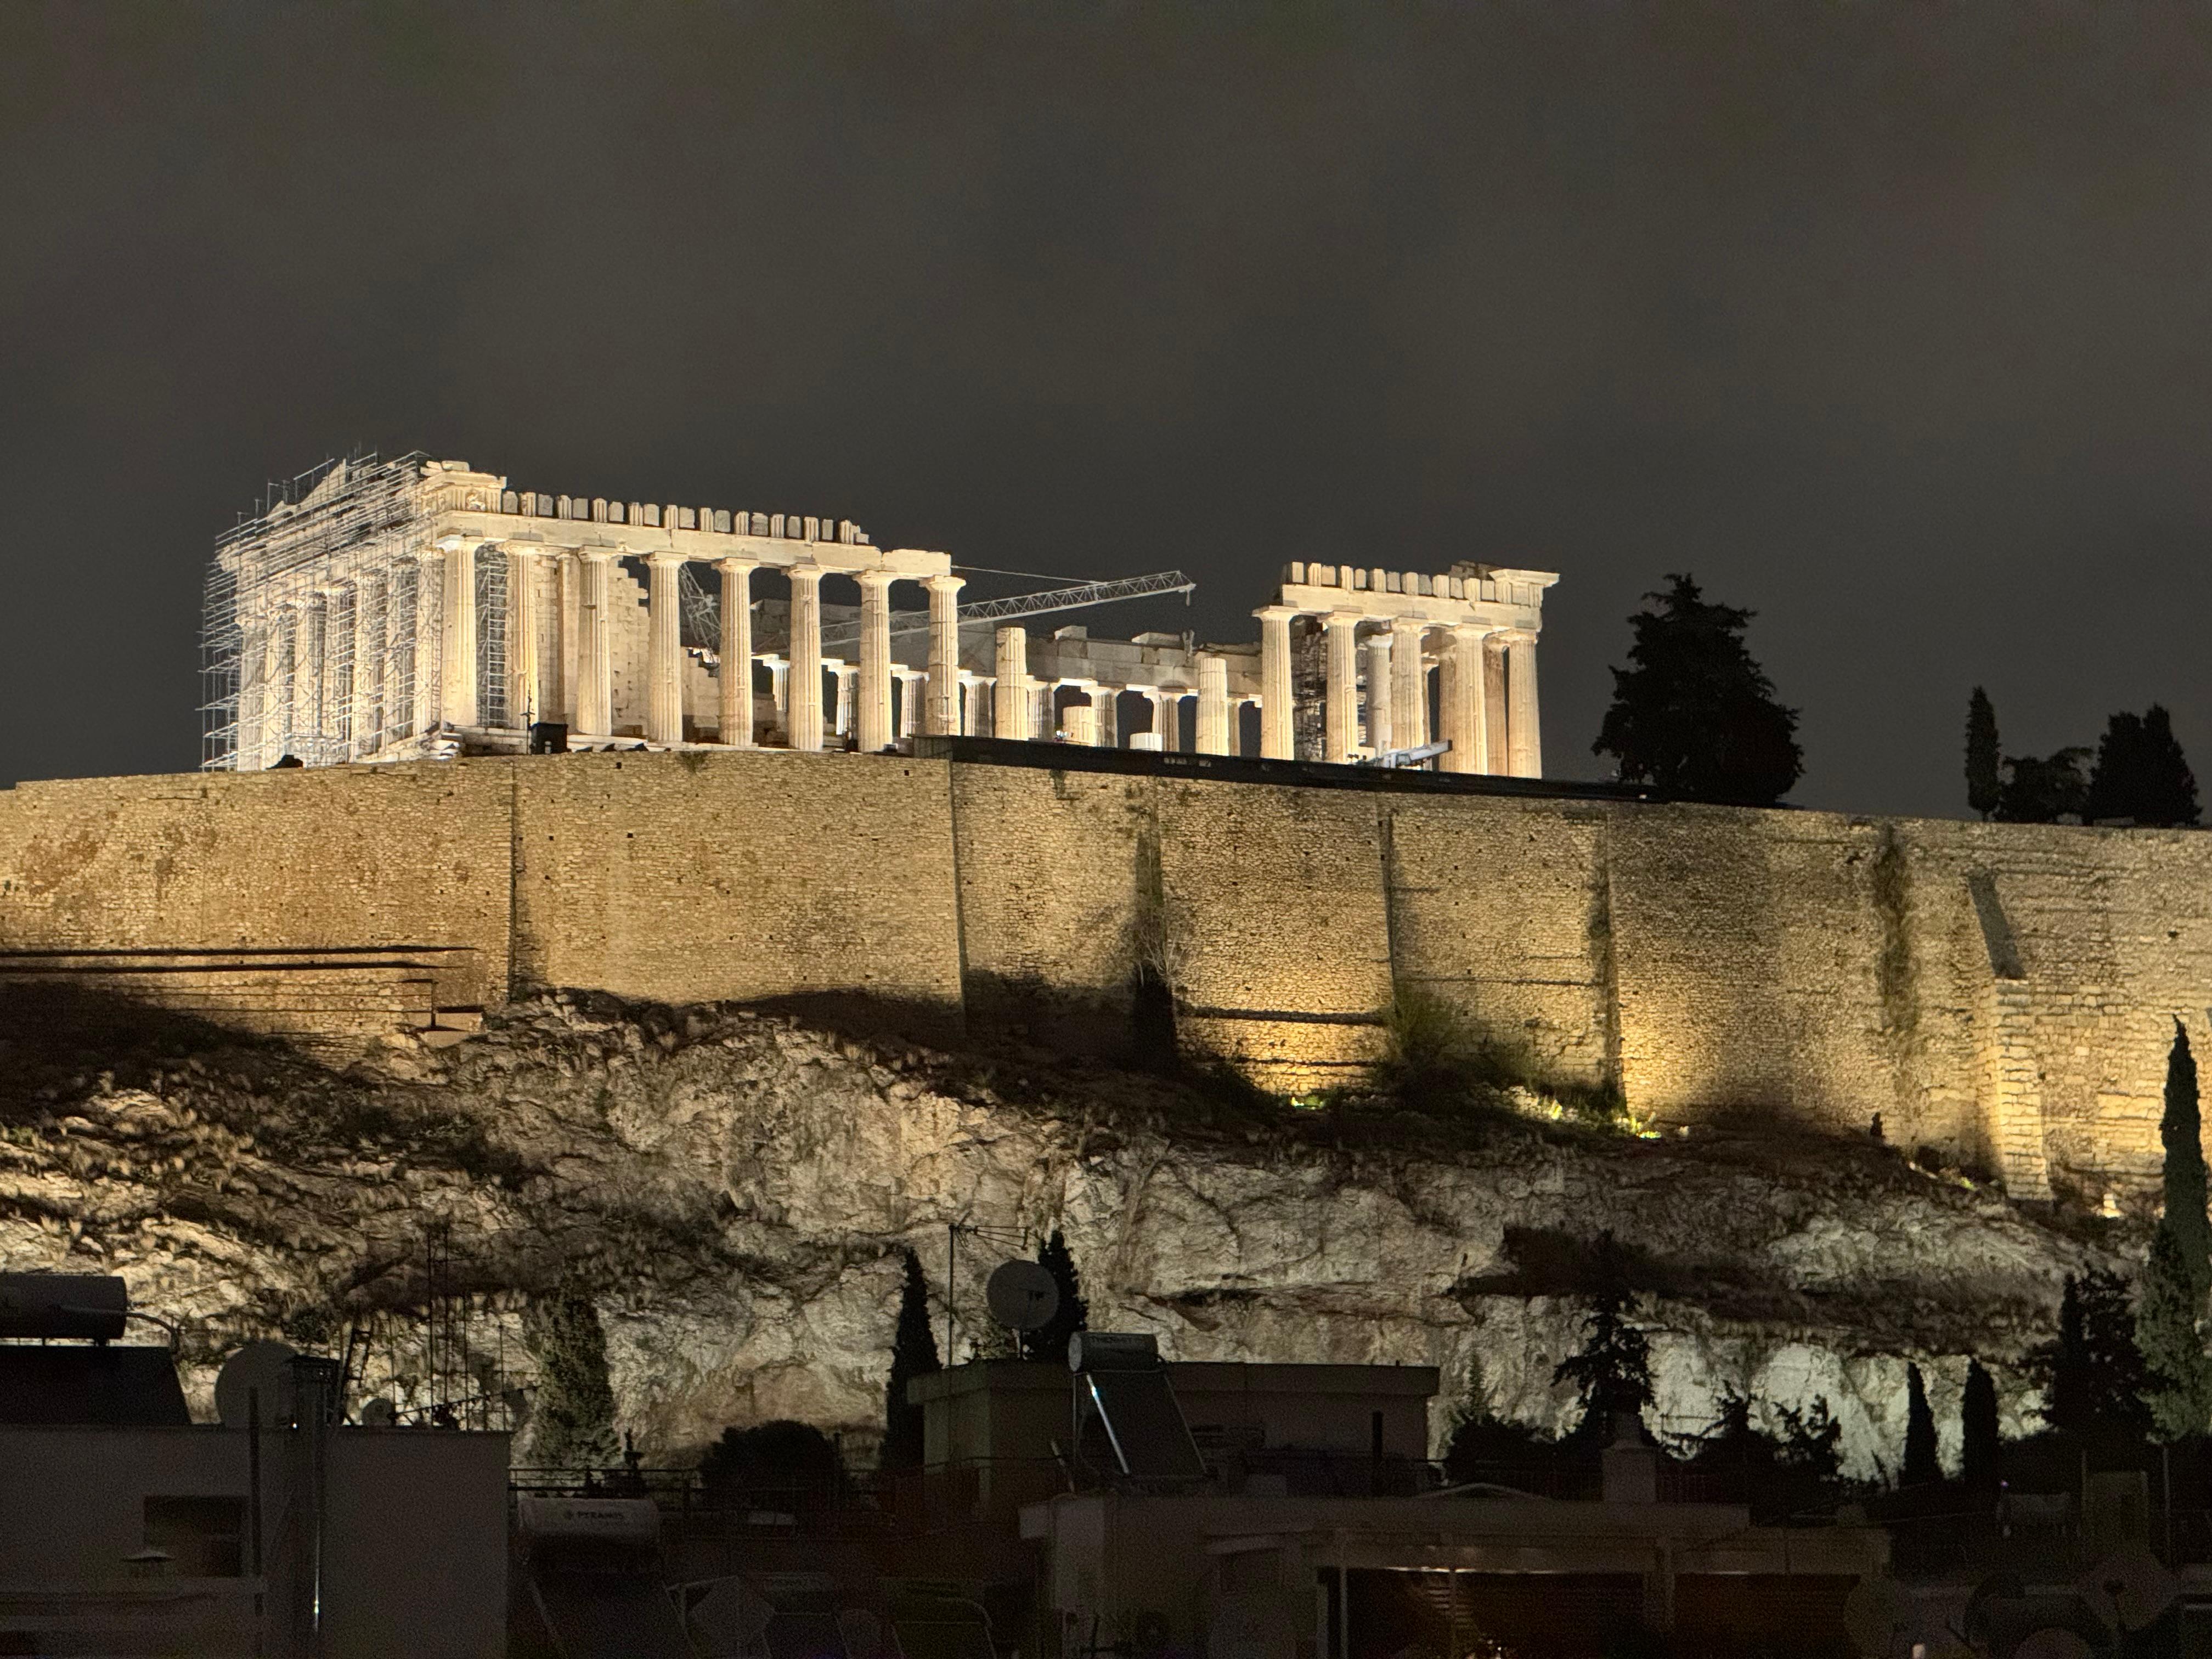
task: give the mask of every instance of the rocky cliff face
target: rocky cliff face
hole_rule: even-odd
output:
[[[1926,1370],[1949,1458],[1967,1356],[1996,1368],[2013,1428],[2033,1401],[2013,1367],[2048,1331],[2063,1273],[2105,1255],[2098,1223],[2027,1212],[1958,1179],[1920,1173],[1878,1145],[1717,1133],[1660,1140],[1501,1113],[1462,1121],[1291,1110],[1261,1099],[1009,1048],[950,1055],[731,1007],[666,1009],[557,995],[521,1005],[451,1047],[397,1042],[341,1073],[289,1051],[125,1010],[17,1006],[9,1017],[0,1102],[0,1259],[8,1267],[123,1273],[141,1306],[179,1323],[202,1404],[221,1354],[251,1335],[355,1351],[362,1392],[420,1402],[429,1387],[422,1308],[434,1287],[459,1306],[469,1394],[530,1382],[521,1311],[562,1282],[587,1285],[604,1320],[621,1419],[653,1457],[681,1457],[731,1424],[797,1416],[867,1442],[878,1426],[903,1246],[944,1285],[950,1223],[1000,1231],[961,1240],[955,1297],[963,1351],[984,1320],[981,1278],[1025,1229],[1065,1228],[1097,1325],[1155,1330],[1170,1357],[1431,1363],[1448,1379],[1432,1420],[1439,1443],[1473,1353],[1499,1414],[1564,1424],[1572,1403],[1550,1387],[1553,1364],[1575,1346],[1593,1240],[1617,1234],[1644,1286],[1665,1427],[1699,1427],[1727,1386],[1788,1405],[1823,1395],[1844,1421],[1847,1458],[1864,1472],[1902,1445],[1906,1361]]]

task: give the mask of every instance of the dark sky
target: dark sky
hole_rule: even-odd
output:
[[[2212,616],[2212,11],[2044,4],[1279,6],[177,5],[0,5],[0,499],[7,502],[0,778],[185,769],[197,761],[197,603],[210,540],[276,477],[355,446],[457,457],[543,490],[848,514],[884,543],[947,548],[957,561],[1079,574],[1190,570],[1200,631],[1243,637],[1277,565],[1296,556],[1438,570],[1463,557],[1558,568],[1542,653],[1548,769],[1583,776],[1637,596],[1677,568],[1758,613],[1751,644],[1803,721],[1805,804],[1860,810],[1955,812],[1966,694],[1985,682],[2014,752],[2094,740],[2106,712],[2162,700],[2212,780],[2212,695],[2199,642]],[[1172,605],[1091,614],[1101,631],[1187,624]]]

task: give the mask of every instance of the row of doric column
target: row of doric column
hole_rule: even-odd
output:
[[[823,674],[838,671],[845,715],[838,723],[865,750],[878,751],[894,742],[892,686],[895,678],[918,678],[890,660],[891,589],[898,580],[917,580],[927,591],[930,618],[929,696],[905,698],[909,731],[919,716],[928,732],[952,732],[959,705],[957,598],[963,579],[944,574],[910,578],[886,569],[842,571],[805,562],[780,567],[791,583],[788,655],[769,659],[756,655],[751,630],[751,577],[761,561],[730,556],[714,561],[721,584],[718,726],[725,744],[749,746],[756,721],[751,665],[766,660],[780,692],[777,700],[792,748],[818,750],[823,744]],[[617,547],[563,549],[513,540],[501,544],[509,558],[511,709],[518,725],[524,711],[568,713],[579,738],[613,736]],[[664,550],[647,552],[645,738],[666,745],[683,742],[688,710],[681,627],[681,554]],[[443,694],[432,722],[465,727],[477,724],[475,615],[473,563],[480,541],[452,536],[439,544],[445,565],[439,616],[455,623],[440,628]],[[821,581],[830,574],[851,574],[860,587],[860,635],[855,662],[824,657],[822,641]],[[538,642],[548,631],[558,641],[548,660]],[[562,682],[573,661],[574,692]]]
[[[1026,629],[1009,625],[997,630],[994,705],[994,736],[1018,740],[1040,740],[1062,732],[1069,742],[1111,748],[1121,744],[1115,702],[1124,690],[1143,695],[1152,703],[1152,728],[1164,750],[1181,747],[1181,709],[1185,700],[1196,699],[1194,752],[1225,755],[1237,753],[1239,710],[1259,697],[1230,692],[1227,661],[1215,653],[1195,653],[1196,687],[1170,684],[1115,684],[1076,674],[1042,679],[1030,673]],[[1060,711],[1056,724],[1054,706],[1056,691],[1071,689],[1086,700]]]
[[[1346,764],[1364,748],[1374,753],[1419,748],[1438,739],[1450,744],[1439,760],[1443,771],[1535,777],[1542,775],[1534,632],[1465,621],[1440,623],[1404,615],[1378,617],[1348,609],[1320,613],[1324,682],[1321,760]],[[1261,624],[1261,754],[1267,758],[1296,758],[1292,627],[1300,617],[1316,614],[1279,604],[1255,612]],[[1427,677],[1432,664],[1438,672],[1438,731],[1431,733]],[[1363,678],[1367,696],[1364,712],[1359,700]],[[1361,743],[1361,713],[1364,712],[1366,742]]]

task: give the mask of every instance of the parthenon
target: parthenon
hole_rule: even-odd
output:
[[[410,457],[330,463],[219,539],[206,590],[204,767],[239,770],[509,752],[554,743],[564,750],[730,746],[871,752],[910,749],[916,736],[972,736],[1328,763],[1431,766],[1445,772],[1541,776],[1535,649],[1551,572],[1466,562],[1436,574],[1301,560],[1287,563],[1253,642],[1200,642],[1188,632],[1099,640],[1079,625],[1037,636],[963,608],[963,578],[946,552],[879,547],[848,519],[519,492],[463,463]],[[922,589],[927,610],[896,608],[901,583]]]

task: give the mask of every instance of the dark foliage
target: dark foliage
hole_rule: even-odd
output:
[[[2127,1285],[2115,1273],[2093,1268],[2068,1278],[2063,1297],[2057,1336],[2035,1352],[2031,1359],[2045,1390],[2045,1417],[2053,1430],[2078,1441],[2096,1444],[2140,1443],[2150,1431],[2150,1415],[2143,1401],[2151,1382],[2137,1343]]]
[[[1753,1423],[1753,1401],[1732,1389],[1721,1397],[1721,1416],[1698,1437],[1686,1461],[1692,1470],[1717,1477],[1732,1501],[1747,1502],[1760,1518],[1771,1519],[1819,1509],[1838,1495],[1841,1426],[1822,1399],[1802,1411],[1784,1407],[1771,1412],[1778,1431],[1762,1431]]]
[[[1648,1339],[1630,1317],[1635,1304],[1625,1255],[1610,1232],[1601,1236],[1594,1251],[1599,1281],[1583,1322],[1583,1347],[1556,1365],[1552,1382],[1574,1384],[1583,1415],[1570,1438],[1579,1443],[1610,1442],[1614,1418],[1626,1414],[1639,1416],[1653,1400]]]
[[[2053,823],[2065,817],[2082,818],[2087,811],[2088,788],[2085,769],[2089,751],[2077,747],[2060,750],[2048,757],[2019,757],[2006,758],[2004,781],[1994,816],[2002,822]]]
[[[1558,1446],[1550,1436],[1527,1425],[1498,1419],[1491,1407],[1479,1355],[1470,1355],[1464,1392],[1443,1458],[1448,1480],[1455,1484],[1486,1480],[1510,1486],[1516,1472],[1544,1468],[1553,1463]]]
[[[2196,782],[2172,729],[2168,711],[2154,703],[2140,717],[2126,711],[2112,714],[2100,744],[2087,791],[2086,815],[2090,821],[2120,819],[2142,825],[2194,825],[2200,818]]]
[[[844,1490],[848,1480],[840,1449],[830,1437],[811,1425],[782,1419],[744,1430],[728,1428],[706,1454],[699,1467],[702,1486],[710,1501],[726,1506],[742,1501],[810,1508],[830,1502]]]
[[[1966,724],[1965,767],[1969,808],[1986,820],[1998,806],[2002,786],[2001,748],[1994,708],[1983,687],[1976,686],[1972,692]]]
[[[903,1283],[895,1331],[890,1375],[886,1384],[885,1435],[880,1459],[884,1468],[917,1468],[923,1460],[923,1411],[907,1401],[907,1384],[915,1377],[940,1370],[941,1364],[931,1323],[927,1284],[917,1256],[910,1248],[903,1252]]]
[[[1934,1485],[1941,1480],[1936,1427],[1920,1369],[1916,1365],[1907,1365],[1908,1410],[1900,1483],[1907,1486]]]
[[[1059,1303],[1053,1318],[1036,1329],[1021,1334],[1023,1358],[1066,1365],[1069,1340],[1075,1333],[1087,1328],[1087,1306],[1081,1294],[1079,1275],[1061,1231],[1056,1227],[1038,1250],[1037,1260],[1050,1273],[1059,1291]]]
[[[1593,750],[1615,757],[1622,780],[1650,783],[1686,798],[1734,804],[1771,805],[1780,799],[1802,775],[1802,753],[1795,738],[1797,714],[1776,701],[1772,684],[1744,646],[1742,635],[1753,612],[1706,602],[1690,575],[1672,574],[1668,591],[1646,595],[1651,605],[1629,618],[1635,635],[1626,669],[1614,669],[1615,695]]]
[[[613,1465],[619,1452],[614,1426],[615,1404],[609,1376],[603,1328],[592,1298],[579,1285],[568,1282],[544,1300],[533,1302],[525,1314],[523,1336],[538,1366],[538,1383],[533,1401],[532,1454],[537,1462],[545,1467],[601,1468]]]
[[[2212,1289],[2212,1214],[2208,1214],[2208,1174],[2203,1151],[2197,1071],[2185,1027],[2177,1018],[2170,1050],[2160,1127],[2162,1149],[2163,1224],[2172,1231],[2191,1286],[2200,1303]]]
[[[1961,1449],[1963,1480],[1970,1491],[1978,1493],[1992,1493],[1997,1489],[2001,1447],[1998,1401],[1993,1378],[1978,1361],[1970,1362],[1961,1403]]]

